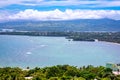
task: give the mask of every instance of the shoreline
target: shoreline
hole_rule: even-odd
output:
[[[12,36],[22,36],[35,37],[63,37],[68,40],[70,40],[65,37],[67,36],[40,36],[28,35],[23,35],[11,34],[0,34],[0,35],[5,36],[3,35]],[[99,40],[97,41],[89,41],[83,40],[83,42],[98,42],[104,42],[117,45],[120,45],[120,43],[115,42],[103,41]],[[71,41],[77,41],[75,40],[71,39]],[[79,41],[81,41],[82,42],[81,40],[76,40]]]
[[[113,42],[103,41],[97,41],[100,42],[104,42],[105,43],[118,45],[120,46],[120,43]]]
[[[109,46],[115,46],[118,45],[117,47],[120,47],[119,44],[120,46],[120,44],[112,42],[100,41],[96,42],[94,41],[93,43],[90,41],[83,41],[85,44],[86,42],[90,42],[88,43],[89,46],[89,44],[90,43],[91,44],[104,44],[109,45],[107,47],[109,48]],[[66,39],[66,40],[68,43],[70,42]],[[82,41],[79,41],[78,44],[80,42],[81,44]],[[29,51],[27,54],[31,54]],[[16,36],[17,35],[13,35],[11,36]],[[39,36],[34,36],[37,37],[41,37]],[[69,43],[73,42],[75,41],[72,41]],[[53,39],[52,36],[51,39]],[[66,38],[64,37],[63,37],[64,39]],[[23,67],[26,68],[26,67],[27,66]],[[7,37],[10,35],[6,36]],[[46,35],[45,37],[47,37]],[[44,46],[43,44],[42,46]],[[3,36],[4,36],[4,35],[3,34]],[[19,36],[18,35],[18,37],[19,37]],[[43,35],[43,37],[44,37],[44,36]],[[13,37],[11,37],[11,38],[12,38]],[[110,49],[108,49],[108,50],[109,50]],[[30,65],[30,67],[31,67],[31,66]]]

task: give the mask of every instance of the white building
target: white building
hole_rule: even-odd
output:
[[[2,32],[14,32],[14,29],[2,29]]]
[[[32,80],[34,78],[32,77],[25,77],[26,80]]]
[[[118,75],[120,75],[120,64],[107,63],[106,66],[106,68],[108,68],[112,69],[113,74]]]

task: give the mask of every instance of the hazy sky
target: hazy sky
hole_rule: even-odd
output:
[[[0,20],[15,20],[22,19],[31,20],[29,19],[36,20],[61,20],[78,19],[93,19],[108,18],[118,20],[120,20],[120,0],[0,0]]]

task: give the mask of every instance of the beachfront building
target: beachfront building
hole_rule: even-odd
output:
[[[25,80],[32,80],[34,78],[32,77],[25,77]]]
[[[112,69],[113,74],[118,75],[120,75],[120,64],[107,63],[106,64],[106,68],[108,68]]]
[[[14,32],[14,29],[2,29],[2,32]]]

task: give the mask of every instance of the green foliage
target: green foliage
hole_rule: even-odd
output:
[[[48,80],[59,80],[59,78],[57,77],[52,77]]]
[[[19,68],[13,68],[7,67],[5,68],[0,68],[0,80],[26,80],[24,78],[24,74],[22,70]]]
[[[82,77],[77,77],[79,78],[74,78],[74,80],[86,80],[86,79]]]
[[[75,76],[79,76],[79,70],[75,67],[71,66],[67,66],[67,71],[63,74],[66,76],[70,76],[74,77]]]
[[[103,67],[103,66],[96,67],[89,65],[86,67],[85,66],[78,68],[74,66],[66,65],[59,65],[50,67],[39,68],[37,67],[33,69],[31,69],[28,71],[23,70],[19,68],[9,68],[11,67],[0,68],[0,80],[25,80],[25,77],[33,77],[32,80],[95,80],[93,79],[102,80],[120,80],[120,75],[116,76],[113,74],[111,69]]]
[[[59,79],[64,80],[69,80],[73,78],[69,76],[68,76],[64,76]]]
[[[103,78],[100,80],[112,80],[109,78]]]

